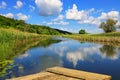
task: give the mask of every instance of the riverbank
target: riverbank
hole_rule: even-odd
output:
[[[114,45],[119,46],[120,44],[120,32],[115,32],[117,33],[112,33],[98,34],[93,34],[95,35],[91,34],[79,34],[67,35],[63,35],[63,37],[69,38],[81,41],[85,42],[83,41],[87,42],[91,42],[100,43],[108,45]]]
[[[23,32],[12,28],[6,29],[0,28],[0,77],[3,76],[10,74],[11,72],[8,71],[14,66],[13,63],[14,63],[12,59],[15,57],[19,55],[29,48],[34,46],[45,40],[49,39],[50,37],[51,36],[41,35],[40,35],[32,33]]]
[[[0,61],[6,59],[12,59],[9,57],[13,57],[12,53],[13,54],[15,55],[17,53],[21,53],[18,51],[22,50],[23,47],[27,47],[28,45],[29,44],[34,43],[39,40],[40,41],[41,40],[42,41],[47,39],[51,36],[40,35],[32,33],[23,32],[18,30],[12,29],[6,29],[0,28],[0,46],[1,44],[0,49],[0,54],[1,52],[0,57]],[[6,55],[7,53],[7,57]]]

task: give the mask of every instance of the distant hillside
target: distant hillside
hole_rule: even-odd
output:
[[[10,27],[21,30],[22,31],[33,33],[44,34],[52,35],[65,34],[72,34],[69,32],[60,30],[51,28],[47,26],[39,25],[34,25],[25,23],[23,20],[17,20],[9,18],[7,18],[3,16],[0,15],[0,27],[5,28],[12,28]]]

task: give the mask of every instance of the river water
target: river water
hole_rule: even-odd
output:
[[[49,44],[48,46],[46,43],[46,46],[38,45],[34,47],[29,49],[22,54],[15,58],[14,59],[14,65],[16,65],[12,68],[12,72],[11,74],[6,76],[7,78],[23,76],[40,72],[40,71],[44,71],[47,68],[58,66],[62,66],[62,67],[74,69],[87,71],[99,73],[110,75],[111,75],[113,79],[111,80],[120,80],[120,47],[115,47],[115,46],[99,44],[86,42],[81,42],[76,40],[61,38],[56,38],[56,40],[58,39],[62,40],[60,41],[54,42]]]

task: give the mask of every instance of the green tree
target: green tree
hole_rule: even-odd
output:
[[[112,19],[107,19],[107,21],[106,22],[102,22],[100,25],[100,29],[101,27],[103,29],[105,33],[114,32],[116,31],[116,23],[118,22]]]
[[[80,29],[82,30],[79,30],[79,34],[86,34],[85,30],[84,29]]]

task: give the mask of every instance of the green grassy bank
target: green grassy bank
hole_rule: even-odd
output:
[[[44,41],[50,38],[50,36],[42,35],[34,34],[32,33],[22,32],[18,30],[12,28],[6,29],[0,28],[0,76],[3,76],[7,74],[8,73],[7,70],[8,70],[14,66],[13,63],[14,63],[12,59],[18,55],[24,52],[25,50],[29,49],[29,48],[34,46],[41,42],[42,45],[44,42],[45,46],[46,44]]]
[[[0,62],[2,60],[11,59],[12,56],[16,55],[17,52],[18,54],[18,50],[20,50],[24,45],[25,47],[27,43],[28,44],[32,42],[36,41],[41,38],[39,37],[41,36],[36,35],[38,34],[34,34],[18,31],[20,30],[10,29],[6,29],[0,28]]]
[[[65,35],[62,37],[70,38],[82,41],[94,42],[99,43],[107,44],[111,44],[114,45],[112,44],[116,45],[120,45],[120,32],[113,32],[115,33],[111,33],[97,34],[79,34],[69,35]]]

